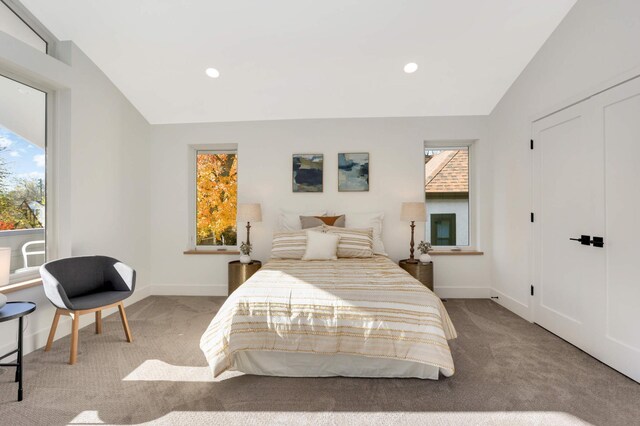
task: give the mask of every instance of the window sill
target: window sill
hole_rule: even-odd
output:
[[[463,256],[480,255],[484,255],[484,252],[480,251],[472,250],[463,250],[459,251],[445,250],[442,250],[438,251],[433,251],[429,252],[430,255],[441,256],[441,255],[446,256]]]
[[[6,294],[33,287],[42,285],[42,280],[39,278],[30,280],[24,281],[0,287],[0,293]]]
[[[239,255],[240,253],[239,251],[227,250],[187,250],[182,253],[185,255]]]

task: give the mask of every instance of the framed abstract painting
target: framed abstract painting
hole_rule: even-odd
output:
[[[294,193],[305,192],[323,192],[323,154],[294,154],[292,165],[292,188]]]
[[[338,153],[338,188],[339,192],[364,192],[369,191],[369,153]]]

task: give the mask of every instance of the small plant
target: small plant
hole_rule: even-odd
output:
[[[417,248],[418,250],[421,254],[426,254],[433,249],[431,243],[423,241],[422,241],[418,244]]]
[[[242,242],[239,249],[242,255],[250,255],[252,248],[251,244],[247,244],[246,242]]]

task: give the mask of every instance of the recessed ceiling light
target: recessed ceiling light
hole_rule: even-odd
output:
[[[418,66],[417,64],[412,62],[413,63],[407,63],[404,67],[404,72],[410,74],[410,73],[414,73],[418,68]]]
[[[206,71],[207,76],[208,76],[212,78],[218,78],[220,74],[218,70],[214,68],[207,68]]]

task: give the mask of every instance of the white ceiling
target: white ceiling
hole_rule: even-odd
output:
[[[23,0],[24,5],[61,40],[73,40],[105,73],[151,123],[176,123],[338,117],[378,117],[488,114],[577,0],[226,0]],[[417,62],[420,68],[413,74],[405,74],[402,67],[409,62]],[[221,72],[220,79],[211,79],[204,74],[207,67],[215,67]]]

